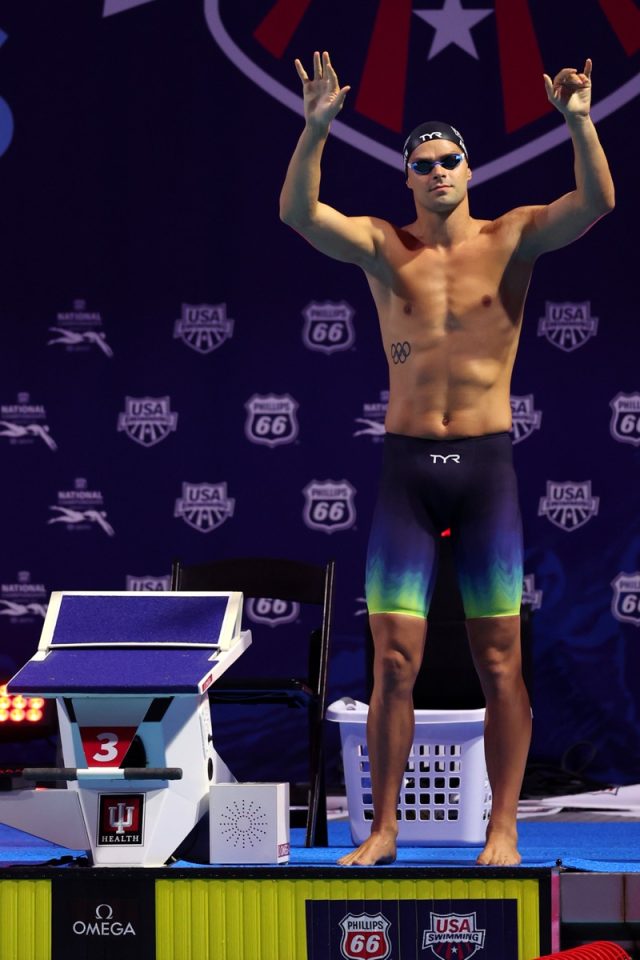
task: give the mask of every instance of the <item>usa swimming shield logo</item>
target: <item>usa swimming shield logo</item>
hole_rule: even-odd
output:
[[[302,312],[305,320],[302,337],[304,344],[308,349],[328,354],[349,349],[355,341],[355,334],[352,320],[354,313],[353,308],[344,301],[337,303],[326,301],[322,303],[311,302]]]
[[[216,305],[204,304],[195,305],[183,304],[180,318],[175,321],[174,328],[174,338],[179,338],[193,350],[202,354],[207,354],[217,349],[233,335],[234,320],[227,316],[227,306],[224,302]]]
[[[255,394],[244,404],[247,411],[247,419],[245,423],[245,435],[250,442],[265,445],[272,448],[281,445],[292,443],[297,438],[299,429],[296,414],[299,405],[295,399],[288,394],[282,395],[268,394],[263,396]]]
[[[571,532],[583,526],[598,513],[599,498],[592,495],[591,488],[591,481],[577,483],[548,481],[546,496],[542,497],[539,502],[538,516],[546,516],[553,524],[566,531]]]
[[[627,394],[619,393],[609,402],[612,409],[612,417],[610,423],[610,431],[613,438],[621,443],[629,443],[635,446],[640,446],[640,393]]]
[[[235,507],[235,500],[228,497],[226,482],[212,484],[208,483],[192,483],[184,482],[182,486],[182,497],[176,500],[174,512],[174,517],[182,519],[195,530],[202,533],[209,533],[221,526],[224,522],[233,516]]]
[[[391,954],[391,942],[388,931],[391,923],[382,913],[372,914],[363,913],[358,915],[349,914],[339,921],[342,932],[340,951],[345,960],[384,960]]]
[[[620,573],[611,583],[614,593],[612,603],[612,614],[618,621],[632,624],[640,628],[640,571],[632,574]]]
[[[598,318],[591,315],[591,308],[589,300],[577,303],[567,302],[560,303],[546,302],[546,309],[545,316],[539,319],[537,336],[545,336],[549,342],[558,348],[566,352],[572,352],[585,344],[589,339],[597,334],[598,324]]]
[[[171,412],[171,402],[170,397],[127,397],[125,399],[125,411],[119,414],[117,427],[118,431],[124,431],[130,439],[145,447],[150,447],[167,438],[171,432],[176,430],[178,417],[177,413]]]
[[[478,929],[476,921],[476,913],[462,914],[453,913],[441,914],[430,912],[430,927],[423,931],[422,944],[422,950],[430,950],[433,955],[441,960],[449,960],[453,957],[466,960],[471,957],[484,946],[486,929]]]
[[[356,164],[358,151],[401,172],[402,136],[425,118],[424,90],[437,89],[443,74],[455,70],[461,86],[472,95],[456,98],[455,114],[448,118],[463,134],[469,148],[474,174],[471,185],[483,183],[543,154],[568,140],[566,124],[548,101],[542,80],[543,71],[552,74],[567,64],[542,60],[544,50],[585,50],[593,58],[595,101],[591,114],[596,122],[627,105],[640,90],[640,78],[633,57],[640,43],[640,25],[631,4],[582,0],[579,17],[561,11],[550,19],[546,5],[527,1],[479,5],[471,0],[442,0],[428,4],[411,0],[373,0],[365,4],[345,4],[335,0],[243,0],[204,0],[205,18],[214,41],[237,68],[265,94],[302,117],[301,85],[293,66],[293,57],[300,57],[309,71],[312,53],[327,34],[327,23],[340,23],[341,29],[331,31],[330,51],[341,82],[352,86],[344,108],[332,125],[331,136],[351,145]]]
[[[354,525],[356,518],[354,499],[356,490],[348,480],[335,481],[318,481],[314,480],[304,488],[305,504],[303,514],[304,523],[310,528],[330,534],[337,531],[348,529]]]
[[[534,409],[534,395],[520,396],[511,395],[510,400],[512,415],[512,441],[514,445],[526,439],[532,435],[533,431],[540,428],[542,415],[541,411]]]

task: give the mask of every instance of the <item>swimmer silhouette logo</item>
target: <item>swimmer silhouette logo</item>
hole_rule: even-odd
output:
[[[302,336],[305,346],[310,350],[330,354],[349,349],[355,341],[355,335],[353,321],[354,309],[344,301],[338,302],[326,301],[322,303],[310,302],[302,312],[305,320]]]
[[[543,70],[553,73],[565,64],[547,63],[542,57],[547,49],[583,50],[593,58],[595,101],[591,114],[596,122],[624,107],[640,92],[640,77],[634,57],[640,41],[640,24],[620,4],[583,0],[580,17],[558,21],[545,17],[543,5],[524,0],[516,4],[496,4],[494,9],[472,9],[472,3],[444,0],[428,9],[421,4],[375,0],[363,9],[357,4],[341,6],[341,31],[364,55],[353,60],[341,49],[332,50],[340,82],[352,86],[340,117],[333,121],[331,135],[358,151],[402,173],[402,134],[424,115],[424,90],[436,87],[444,70],[455,70],[462,87],[473,89],[482,85],[486,102],[479,112],[475,97],[457,98],[453,120],[468,145],[474,174],[470,187],[483,183],[542,155],[568,140],[568,130],[547,99],[541,77]],[[293,3],[271,0],[249,6],[230,0],[204,0],[205,17],[211,36],[228,59],[260,90],[260,96],[271,96],[287,109],[302,115],[300,83],[293,67],[293,58],[299,56],[308,70],[311,53],[321,41],[317,29],[323,6],[320,0]],[[510,46],[517,35],[521,56],[514,58]],[[523,72],[522,63],[537,65]],[[611,57],[612,45],[619,55]]]
[[[388,931],[391,923],[382,913],[370,914],[363,913],[356,915],[350,913],[338,922],[343,932],[340,945],[341,956],[348,960],[384,960],[390,956],[391,950],[391,942]]]
[[[322,481],[313,480],[303,490],[305,501],[303,515],[304,523],[311,529],[330,534],[353,527],[356,519],[356,513],[354,501],[356,490],[348,480],[337,481],[330,480]]]

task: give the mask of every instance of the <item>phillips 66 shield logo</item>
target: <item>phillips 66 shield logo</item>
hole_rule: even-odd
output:
[[[337,303],[326,301],[322,303],[311,302],[302,312],[305,319],[303,331],[303,342],[308,349],[329,354],[350,348],[355,340],[355,334],[352,320],[354,313],[353,308],[344,301]]]
[[[255,394],[244,404],[248,414],[245,424],[245,435],[250,442],[271,447],[291,443],[298,437],[298,423],[296,417],[298,403],[288,394],[278,396],[274,394],[262,395]]]
[[[612,612],[614,617],[621,622],[628,622],[640,628],[640,571],[632,574],[620,573],[612,582],[614,594],[612,602]]]
[[[613,438],[620,442],[629,443],[635,446],[640,446],[640,393],[629,394],[619,393],[609,402],[613,412],[610,424],[610,431]]]
[[[388,932],[391,923],[381,912],[374,915],[363,913],[358,915],[348,914],[339,922],[343,932],[340,947],[342,955],[347,960],[382,960],[390,956],[391,944]]]
[[[334,481],[318,481],[314,480],[304,488],[305,503],[303,517],[305,524],[312,529],[330,533],[350,528],[354,525],[356,518],[354,499],[356,490],[348,480]]]

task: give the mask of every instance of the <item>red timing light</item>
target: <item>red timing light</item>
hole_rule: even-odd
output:
[[[452,529],[448,528],[441,532],[441,537],[450,537],[451,535],[451,530]]]
[[[10,722],[15,723],[21,723],[26,720],[33,724],[43,720],[45,699],[39,697],[28,698],[22,695],[13,696],[7,693],[7,687],[4,683],[0,688],[0,723]]]

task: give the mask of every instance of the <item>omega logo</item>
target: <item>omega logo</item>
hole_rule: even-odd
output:
[[[115,936],[136,935],[133,925],[129,922],[125,924],[113,919],[114,912],[112,907],[108,904],[100,904],[96,907],[95,914],[95,922],[86,923],[81,920],[74,921],[72,929],[77,936]]]

